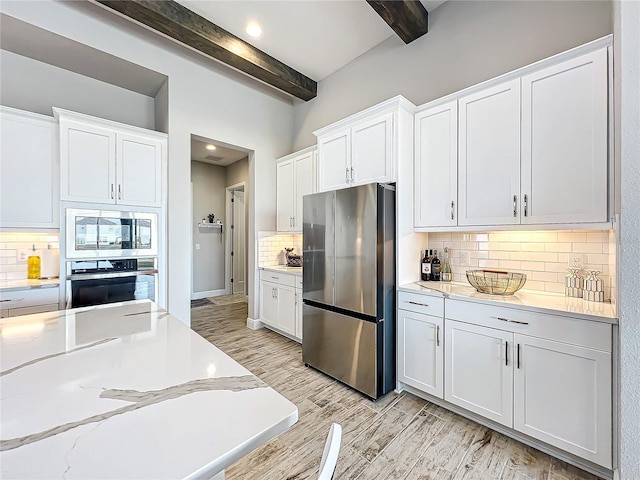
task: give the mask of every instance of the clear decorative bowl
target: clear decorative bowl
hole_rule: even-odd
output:
[[[512,295],[523,287],[527,279],[526,274],[503,271],[491,270],[467,270],[466,275],[469,282],[478,292],[494,295]]]

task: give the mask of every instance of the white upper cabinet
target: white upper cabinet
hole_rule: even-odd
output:
[[[70,201],[152,207],[162,207],[162,175],[164,159],[166,155],[166,135],[160,133],[120,124],[54,108],[60,122],[60,144],[61,200]]]
[[[316,162],[316,148],[310,148],[285,157],[277,162],[276,171],[277,186],[276,193],[277,231],[287,232],[289,231],[302,232],[303,209],[303,195],[315,193],[316,189],[316,176],[315,172]]]
[[[318,139],[318,191],[327,191],[375,182],[383,183],[396,181],[398,159],[401,140],[400,125],[411,125],[411,119],[415,107],[402,97],[398,96],[319,130],[314,132]],[[408,121],[400,120],[400,115],[409,117]]]
[[[0,107],[0,114],[0,228],[30,228],[57,229],[59,225],[59,172],[57,138],[57,122],[52,118],[6,107]]]
[[[415,196],[414,225],[418,227],[441,226],[455,226],[457,222],[457,121],[457,102],[454,101],[417,113],[415,117],[415,160],[414,164],[415,178]]]
[[[518,205],[520,190],[520,80],[516,79],[477,92],[459,99],[459,189],[458,225],[510,225],[520,223]]]
[[[608,105],[607,50],[602,49],[522,77],[522,223],[529,224],[599,222],[607,222],[607,196],[608,172],[607,165]]]

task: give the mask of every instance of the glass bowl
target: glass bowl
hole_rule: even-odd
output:
[[[478,292],[494,295],[512,295],[523,287],[526,282],[527,278],[526,274],[512,272],[492,270],[468,270],[466,274],[468,281]]]

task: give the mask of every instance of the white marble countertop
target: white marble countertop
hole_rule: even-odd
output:
[[[2,426],[0,445],[0,477],[10,479],[121,479],[210,478],[243,456],[285,430],[297,421],[298,413],[294,405],[217,348],[149,300],[131,302],[9,318],[0,320],[0,418]]]
[[[410,284],[402,285],[398,289],[403,291],[416,292],[433,295],[444,296],[448,298],[509,307],[514,307],[537,312],[565,315],[570,314],[574,317],[614,324],[618,323],[613,306],[609,303],[588,302],[582,299],[569,297],[559,294],[539,292],[523,289],[510,296],[501,296],[479,293],[471,285],[453,282],[449,283],[437,282],[416,282]]]
[[[302,276],[302,267],[288,267],[285,265],[279,265],[275,266],[270,266],[260,267],[264,270],[272,271],[280,273],[294,274],[295,275]]]
[[[58,287],[60,282],[59,278],[52,279],[31,279],[9,280],[0,281],[0,291],[4,292],[20,290],[40,288],[53,288]]]

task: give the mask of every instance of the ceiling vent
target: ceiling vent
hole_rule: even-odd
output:
[[[217,162],[221,161],[222,159],[222,157],[212,156],[213,155],[208,155],[205,159],[210,161]]]

